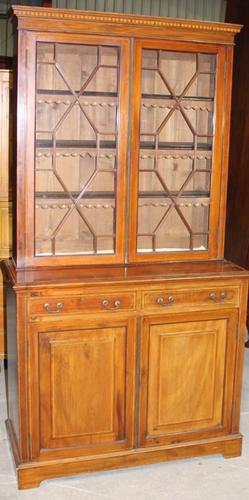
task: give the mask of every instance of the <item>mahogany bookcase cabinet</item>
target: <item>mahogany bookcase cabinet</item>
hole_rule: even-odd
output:
[[[229,457],[240,455],[242,438],[239,432],[239,420],[244,334],[247,298],[248,273],[241,268],[223,260],[232,62],[234,36],[241,27],[232,25],[105,13],[17,7],[13,8],[17,55],[15,75],[17,113],[16,120],[16,167],[14,171],[14,204],[13,259],[4,263],[7,310],[8,344],[8,431],[15,461],[20,489],[34,487],[47,478],[216,453]]]

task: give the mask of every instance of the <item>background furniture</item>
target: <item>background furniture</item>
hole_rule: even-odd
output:
[[[61,10],[14,7],[14,24],[18,29],[17,99],[15,168],[13,172],[14,206],[13,258],[3,264],[6,287],[9,365],[8,370],[8,430],[21,489],[36,486],[45,478],[87,471],[135,465],[191,456],[220,453],[227,457],[240,455],[242,437],[239,432],[239,416],[248,273],[241,268],[223,259],[233,42],[239,26],[167,19]]]
[[[0,259],[7,258],[10,256],[10,216],[11,211],[9,187],[9,164],[11,159],[9,157],[9,103],[12,84],[12,71],[8,69],[0,69],[0,99],[1,103],[0,108],[0,186]],[[4,321],[4,303],[3,292],[2,273],[0,273],[0,361],[6,358],[6,341]]]

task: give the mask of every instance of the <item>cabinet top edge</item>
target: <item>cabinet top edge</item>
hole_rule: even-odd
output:
[[[5,260],[1,262],[1,266],[4,276],[18,289],[22,289],[28,287],[45,287],[62,286],[93,285],[101,282],[101,284],[107,283],[112,285],[152,283],[160,282],[184,280],[223,279],[229,278],[249,280],[249,271],[237,265],[225,260],[220,261],[186,262],[175,262],[118,266],[80,267],[45,269],[23,269],[17,270],[12,260]]]
[[[235,24],[186,19],[174,18],[156,17],[150,16],[118,13],[83,10],[36,7],[12,5],[10,13],[17,18],[30,17],[36,19],[68,21],[82,21],[100,23],[108,23],[129,26],[161,28],[171,28],[183,30],[191,30],[226,33],[234,37],[239,32],[244,25]]]

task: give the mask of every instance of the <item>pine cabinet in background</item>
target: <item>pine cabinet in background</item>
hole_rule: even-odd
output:
[[[9,187],[9,169],[12,160],[11,155],[12,150],[10,129],[11,127],[10,103],[12,88],[12,70],[0,69],[0,259],[8,258],[10,256],[11,242],[11,195]],[[4,304],[2,274],[0,272],[0,360],[6,359],[6,351],[7,345],[6,338],[4,314],[5,309]]]

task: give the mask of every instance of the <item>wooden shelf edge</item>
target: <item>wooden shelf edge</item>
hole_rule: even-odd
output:
[[[10,280],[15,289],[20,291],[27,288],[54,287],[59,288],[64,286],[66,281],[67,286],[73,287],[77,285],[87,284],[92,283],[95,287],[96,283],[118,285],[131,284],[164,283],[168,281],[188,280],[232,279],[230,278],[248,280],[249,275],[248,271],[228,261],[224,261],[170,262],[147,264],[142,263],[125,265],[85,266],[80,266],[56,267],[52,269],[48,267],[38,269],[32,268],[27,268],[17,269],[13,260],[10,259],[0,262],[2,272],[6,280]],[[110,268],[112,271],[110,276]]]

